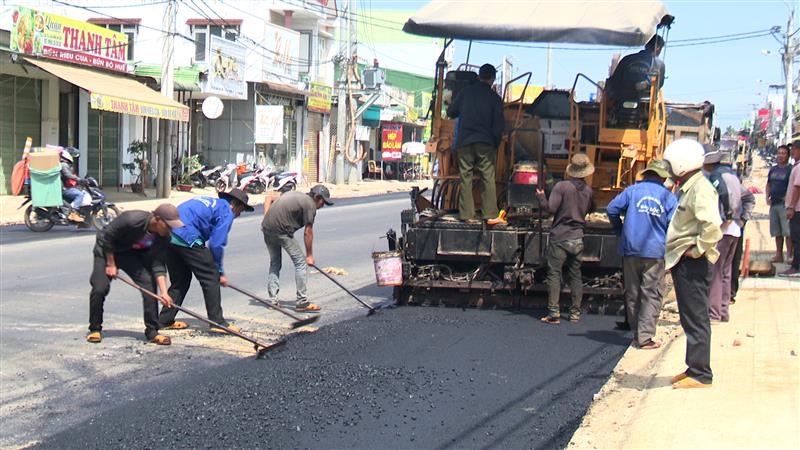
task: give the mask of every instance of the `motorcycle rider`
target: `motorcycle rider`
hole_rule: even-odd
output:
[[[79,212],[84,200],[84,196],[88,194],[76,186],[84,181],[75,174],[74,161],[74,156],[78,154],[77,148],[68,147],[60,152],[62,191],[62,196],[65,201],[70,203],[71,209],[67,218],[72,221],[82,223],[85,219]]]
[[[223,255],[230,229],[234,219],[244,211],[250,212],[254,210],[248,203],[249,197],[239,189],[234,189],[229,192],[219,192],[219,198],[203,196],[194,197],[178,206],[181,220],[186,225],[173,230],[167,257],[167,266],[171,282],[169,294],[177,305],[181,305],[189,289],[192,275],[199,281],[203,294],[209,319],[236,331],[238,327],[230,324],[224,319],[221,304],[220,285],[227,286],[228,281],[223,268]],[[188,327],[187,323],[174,320],[178,310],[163,308],[158,319],[162,329],[183,329]],[[210,331],[216,333],[226,333],[222,328],[211,327]]]
[[[133,210],[123,212],[102,230],[97,233],[94,251],[94,263],[90,281],[91,286],[90,299],[90,318],[89,333],[86,337],[87,342],[98,343],[102,341],[103,304],[109,292],[111,280],[117,277],[119,268],[123,270],[139,285],[154,292],[158,289],[161,295],[161,303],[167,308],[172,307],[172,300],[167,292],[165,259],[171,229],[183,226],[177,209],[173,204],[163,203],[152,212]],[[170,345],[170,338],[159,334],[158,313],[157,301],[142,293],[146,339],[158,345]]]

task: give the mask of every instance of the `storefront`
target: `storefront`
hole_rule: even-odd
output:
[[[12,11],[12,27],[9,46],[13,54],[0,65],[2,101],[14,105],[13,114],[0,120],[8,121],[11,126],[0,129],[4,167],[7,153],[11,165],[19,159],[25,138],[31,135],[35,146],[50,144],[78,147],[80,153],[78,172],[82,176],[93,176],[105,187],[120,186],[122,179],[121,164],[125,157],[124,151],[132,140],[147,138],[143,117],[182,121],[188,121],[190,109],[128,77],[127,51],[128,36],[124,33],[57,15],[22,7],[14,7]],[[39,127],[35,125],[37,114]]]
[[[269,82],[255,84],[255,116],[254,120],[255,150],[256,157],[260,164],[271,167],[275,170],[284,170],[301,172],[303,168],[304,119],[305,111],[304,104],[309,92],[279,83]]]
[[[33,146],[42,146],[42,99],[43,85],[47,84],[46,80],[8,74],[3,62],[0,66],[0,104],[4,110],[0,117],[0,194],[4,195],[10,193],[10,179],[14,164],[21,158],[24,145],[28,137],[33,137]],[[0,58],[6,59],[9,55],[0,51]],[[27,75],[20,69],[21,75]]]
[[[325,169],[320,167],[324,165],[324,156],[328,148],[330,124],[330,117],[332,98],[332,87],[318,83],[311,83],[310,95],[308,99],[307,110],[307,124],[304,142],[304,153],[303,174],[305,179],[310,183],[321,182]]]

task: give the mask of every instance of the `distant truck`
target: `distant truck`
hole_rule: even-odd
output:
[[[666,136],[666,143],[667,145],[675,140],[683,138],[689,138],[694,139],[704,144],[712,144],[715,140],[715,129],[713,123],[714,105],[707,101],[706,102],[694,104],[690,103],[676,103],[666,102],[667,119]]]

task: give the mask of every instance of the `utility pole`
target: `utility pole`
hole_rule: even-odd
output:
[[[786,38],[783,57],[784,59],[784,66],[786,86],[785,89],[785,103],[784,107],[785,115],[785,120],[783,128],[784,143],[791,142],[793,135],[793,130],[792,128],[794,116],[793,108],[794,104],[794,97],[793,86],[794,82],[793,71],[793,60],[795,56],[796,48],[796,40],[793,35],[794,25],[794,15],[795,11],[792,7],[789,17],[786,34]]]
[[[348,57],[348,66],[354,71],[358,71],[357,58],[358,49],[357,28],[357,23],[355,19],[357,12],[357,3],[352,0],[348,0],[349,5],[348,9],[349,17],[348,26],[349,34]],[[355,138],[355,124],[350,122],[350,118],[357,108],[357,104],[351,103],[348,97],[347,106],[347,132],[346,136],[348,137],[346,151],[349,156],[352,152],[354,158],[358,157],[358,149],[354,146]],[[357,169],[359,162],[353,163],[346,160],[347,168],[347,184],[355,184],[358,180],[361,172]],[[348,78],[350,75],[351,70],[348,70]],[[356,87],[360,90],[360,85]]]
[[[174,84],[174,40],[176,32],[176,26],[177,4],[175,0],[170,0],[166,3],[163,21],[163,28],[168,32],[164,37],[161,70],[161,94],[171,99],[173,98]],[[171,189],[172,135],[173,126],[172,122],[164,119],[159,119],[159,134],[158,139],[159,156],[157,194],[157,198],[169,198]]]
[[[346,146],[347,124],[346,119],[348,115],[346,87],[349,76],[350,55],[350,45],[348,36],[348,40],[340,39],[339,61],[340,73],[340,78],[338,81],[338,94],[336,144],[336,148],[333,174],[332,178],[336,185],[344,184],[344,153],[349,148]],[[350,14],[350,0],[346,0],[345,7],[345,14]],[[340,37],[342,32],[343,22],[340,26]],[[345,17],[349,26],[349,19],[346,15]]]
[[[545,88],[549,90],[552,86],[552,46],[548,43],[547,49],[546,68],[546,83]]]

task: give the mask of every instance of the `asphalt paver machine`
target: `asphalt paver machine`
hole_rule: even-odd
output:
[[[603,308],[622,294],[621,259],[617,251],[618,240],[601,209],[618,193],[636,180],[636,175],[653,158],[661,157],[666,137],[665,104],[655,75],[648,93],[634,101],[612,103],[603,93],[603,85],[579,73],[570,90],[546,89],[532,102],[526,102],[531,73],[522,74],[503,86],[507,132],[497,151],[496,174],[498,205],[508,212],[508,225],[490,226],[460,222],[456,217],[460,183],[453,150],[455,122],[446,116],[446,104],[467,84],[477,81],[476,67],[465,63],[450,71],[443,52],[436,66],[435,86],[431,103],[432,131],[427,150],[435,154],[434,186],[429,197],[412,190],[412,208],[402,212],[398,250],[402,254],[403,282],[394,290],[398,303],[512,307],[538,306],[543,296],[531,294],[545,291],[546,251],[551,220],[540,209],[534,193],[538,187],[547,191],[557,179],[562,179],[570,156],[581,151],[589,156],[597,169],[589,179],[599,211],[588,218],[583,259],[585,292],[594,307]],[[528,2],[467,2],[436,0],[424,7],[404,25],[404,31],[420,35],[445,38],[445,49],[456,39],[472,41],[509,41],[571,43],[641,47],[657,32],[666,33],[673,19],[659,2],[619,3],[587,1],[571,2],[532,1]],[[577,83],[586,83],[598,94],[590,101],[576,100]],[[476,209],[480,209],[480,183],[474,182]],[[516,96],[511,94],[512,82],[523,87]]]

